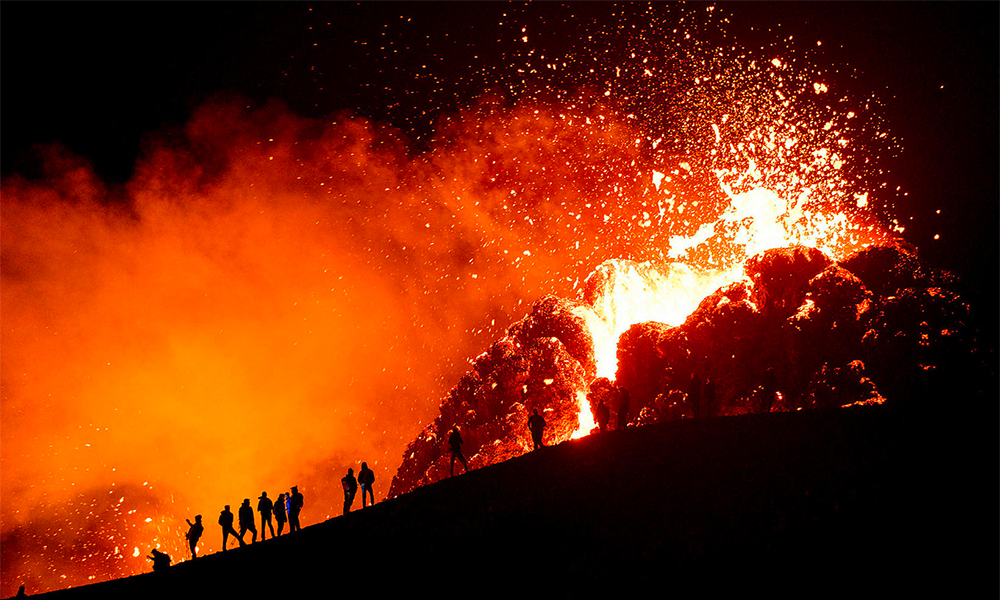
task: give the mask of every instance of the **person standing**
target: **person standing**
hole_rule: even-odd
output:
[[[245,545],[242,536],[236,532],[233,526],[234,520],[234,516],[230,509],[230,505],[225,505],[224,509],[221,513],[218,521],[220,526],[222,527],[223,541],[222,549],[226,552],[227,546],[227,541],[230,534],[237,538],[241,547]]]
[[[540,447],[544,447],[543,439],[543,432],[546,424],[544,418],[538,414],[538,410],[534,409],[532,414],[528,420],[528,427],[531,433],[535,451]]]
[[[304,497],[298,490],[297,486],[291,488],[292,494],[290,498],[288,507],[289,527],[290,532],[301,530],[299,516],[304,503]]]
[[[368,467],[366,462],[362,462],[361,469],[358,475],[358,482],[361,489],[362,496],[363,508],[367,506],[367,497],[370,496],[372,505],[374,505],[373,484],[375,479],[374,472],[370,469]]]
[[[255,543],[257,536],[257,532],[254,521],[255,521],[253,510],[250,504],[250,500],[247,498],[240,507],[238,512],[240,528],[240,538],[242,539],[247,530],[252,532],[252,539],[251,543]]]
[[[287,522],[286,501],[286,497],[284,493],[280,493],[274,504],[273,509],[274,518],[278,525],[277,532],[277,536],[280,536],[284,528],[285,523]]]
[[[456,457],[461,462],[466,473],[468,469],[466,460],[462,452],[461,447],[463,443],[458,427],[454,426],[450,433],[448,441],[451,452],[451,465],[450,472],[451,476],[454,476],[454,469]]]
[[[189,531],[185,534],[189,544],[192,556],[192,559],[197,558],[196,551],[196,547],[199,540],[203,533],[204,529],[202,523],[202,515],[196,515],[194,523],[186,519],[189,526]]]
[[[349,468],[346,476],[342,478],[342,486],[345,494],[343,514],[346,515],[349,511],[358,487],[358,483],[353,473],[353,469]]]
[[[262,525],[261,526],[261,537],[262,541],[266,539],[266,531],[269,527],[273,539],[275,536],[272,520],[273,503],[267,496],[266,491],[262,491],[262,494],[259,498],[257,509],[261,516]]]
[[[595,410],[596,418],[600,433],[601,432],[606,432],[610,418],[610,411],[607,405],[605,404],[603,399],[600,399],[598,404]]]

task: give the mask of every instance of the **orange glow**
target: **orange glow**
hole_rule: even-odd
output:
[[[744,260],[762,250],[793,244],[813,245],[837,259],[884,235],[866,212],[870,198],[844,175],[841,143],[851,132],[836,115],[799,115],[787,101],[761,92],[769,112],[735,109],[758,93],[728,94],[697,124],[695,149],[669,154],[663,136],[612,103],[604,89],[551,100],[510,102],[488,95],[462,110],[442,115],[431,149],[414,157],[404,133],[344,115],[318,120],[302,118],[275,104],[249,112],[242,102],[211,101],[198,108],[182,132],[151,139],[127,186],[110,189],[85,161],[56,146],[48,148],[43,180],[9,177],[2,182],[2,470],[3,596],[11,596],[26,578],[38,592],[149,571],[149,548],[164,547],[176,562],[187,558],[184,519],[201,513],[206,523],[200,554],[219,551],[217,512],[266,491],[271,498],[295,485],[305,494],[304,526],[340,515],[337,479],[364,460],[376,472],[376,500],[382,500],[404,450],[477,354],[546,293],[571,298],[587,287],[584,277],[610,260],[617,266],[600,291],[577,309],[595,336],[599,377],[615,378],[617,338],[633,323],[652,320],[679,326],[707,294],[741,277]],[[794,70],[776,59],[740,68],[762,78]],[[595,427],[582,389],[578,438]],[[741,121],[737,114],[759,116],[764,128]],[[642,66],[642,78],[655,82],[660,71]],[[717,80],[697,79],[710,93]],[[817,96],[809,81],[799,93]]]

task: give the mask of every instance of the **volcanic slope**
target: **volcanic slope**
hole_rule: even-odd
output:
[[[863,407],[677,421],[588,436],[431,484],[400,496],[276,539],[174,565],[164,574],[152,573],[46,594],[45,598],[276,597],[309,598],[368,592],[378,595],[426,593],[462,597],[495,597],[516,594],[528,597],[596,597],[604,593],[657,590],[683,596],[763,590],[773,596],[825,596],[849,592],[855,597],[944,592],[966,598],[985,583],[996,592],[995,469],[974,478],[956,466],[974,464],[986,444],[973,435],[939,435],[959,431],[951,417],[926,418],[888,406]],[[203,539],[210,540],[220,532],[212,525]]]

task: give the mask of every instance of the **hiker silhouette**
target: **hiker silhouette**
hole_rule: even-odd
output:
[[[366,462],[362,462],[360,471],[358,475],[358,481],[362,494],[363,507],[367,507],[367,497],[370,496],[372,506],[374,503],[373,484],[375,479],[374,472],[370,469],[368,467]]]
[[[601,398],[595,408],[595,416],[600,431],[602,432],[606,431],[610,420],[610,410]]]
[[[156,573],[162,573],[170,567],[171,559],[168,554],[161,552],[154,548],[150,550],[152,555],[146,557],[153,561],[153,571]]]
[[[241,547],[245,545],[241,534],[238,534],[233,527],[234,520],[234,516],[230,509],[230,505],[225,505],[224,509],[220,514],[218,523],[222,528],[223,540],[222,549],[226,552],[228,536],[232,535],[237,538]]]
[[[301,530],[299,516],[304,503],[304,497],[298,490],[297,486],[292,486],[291,491],[292,493],[288,501],[287,507],[289,522],[289,532]]]
[[[536,450],[541,447],[544,447],[542,436],[546,424],[544,418],[538,414],[538,409],[533,409],[533,413],[528,420],[528,427],[531,433],[533,443]]]
[[[344,503],[343,514],[350,512],[350,508],[353,502],[358,487],[358,483],[353,473],[353,468],[349,468],[347,474],[341,480],[344,493]]]
[[[262,493],[258,500],[257,510],[261,516],[261,530],[260,532],[262,541],[266,539],[266,530],[269,528],[273,539],[275,535],[272,519],[272,512],[274,507],[273,503],[267,496],[266,491],[262,491]]]
[[[197,558],[196,551],[196,547],[199,540],[203,533],[204,529],[202,523],[202,515],[196,515],[194,523],[186,519],[189,526],[189,529],[186,535],[190,548],[192,556],[192,559]]]
[[[256,542],[257,534],[253,510],[250,504],[250,501],[247,497],[243,502],[239,509],[238,514],[240,529],[240,538],[242,539],[246,532],[247,531],[252,531],[252,543]]]
[[[277,532],[277,536],[280,536],[288,519],[286,509],[286,501],[285,494],[281,492],[273,505],[273,512],[275,520],[278,525]]]
[[[458,427],[456,425],[451,431],[448,441],[451,453],[451,463],[450,472],[451,476],[454,476],[454,469],[456,457],[462,464],[465,472],[468,471],[467,461],[462,452],[461,447],[463,443]]]

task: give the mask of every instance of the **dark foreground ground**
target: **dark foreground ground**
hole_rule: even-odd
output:
[[[368,591],[376,596],[428,594],[451,598],[516,596],[582,598],[630,594],[689,597],[755,593],[784,597],[901,597],[905,596],[998,597],[998,490],[995,421],[988,423],[989,439],[983,439],[956,418],[931,419],[880,407],[685,421],[594,435],[450,479],[277,539],[175,565],[165,574],[147,574],[44,595],[53,599],[122,598],[336,597]]]

